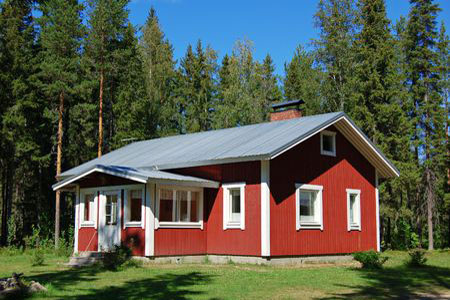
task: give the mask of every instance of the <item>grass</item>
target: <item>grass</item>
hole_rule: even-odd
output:
[[[141,299],[145,298],[152,299],[345,299],[349,298],[366,299],[416,298],[421,297],[438,298],[450,295],[450,251],[435,251],[427,255],[427,266],[422,268],[410,268],[403,265],[408,256],[406,252],[397,252],[392,251],[384,253],[390,258],[382,270],[363,270],[355,263],[340,265],[263,266],[232,264],[220,265],[208,264],[186,265],[155,265],[151,264],[135,265],[113,272],[94,267],[75,269],[69,269],[62,264],[68,259],[46,254],[43,266],[32,266],[31,254],[0,254],[0,277],[10,276],[12,272],[23,272],[26,279],[38,281],[48,288],[48,292],[33,295],[32,299]]]

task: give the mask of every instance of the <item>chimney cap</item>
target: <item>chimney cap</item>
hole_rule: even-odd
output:
[[[299,99],[300,100],[292,100],[279,103],[273,104],[271,105],[272,109],[276,110],[279,109],[285,108],[291,106],[298,106],[305,103],[303,100]]]

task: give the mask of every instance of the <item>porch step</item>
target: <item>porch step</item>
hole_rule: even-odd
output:
[[[70,260],[66,265],[70,267],[79,267],[88,266],[93,264],[102,260],[103,256],[102,253],[98,252],[80,252],[78,256],[74,256],[70,258]]]

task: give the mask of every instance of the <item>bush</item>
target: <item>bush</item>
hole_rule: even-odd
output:
[[[104,268],[110,270],[117,270],[117,268],[121,266],[131,258],[131,253],[132,255],[131,249],[123,245],[119,246],[117,244],[112,251],[106,252],[105,251],[104,256],[102,262]]]
[[[31,261],[33,266],[40,266],[44,264],[44,253],[41,248],[37,248],[35,249],[34,249],[31,257]]]
[[[409,257],[409,259],[406,264],[412,267],[423,267],[426,263],[427,259],[425,256],[427,252],[423,249],[419,248],[418,248],[408,251]]]
[[[370,251],[358,252],[354,253],[353,256],[354,259],[362,264],[362,268],[369,269],[378,269],[382,268],[382,265],[389,259],[386,257],[381,256],[381,254],[373,250],[368,250]]]

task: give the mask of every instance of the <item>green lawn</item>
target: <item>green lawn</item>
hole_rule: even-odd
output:
[[[437,251],[428,254],[428,267],[413,269],[405,267],[403,263],[407,256],[406,252],[388,252],[384,254],[390,257],[383,270],[369,271],[359,269],[356,264],[338,265],[314,265],[292,266],[216,265],[209,264],[187,265],[157,265],[149,264],[139,267],[130,267],[114,272],[93,268],[69,269],[62,264],[68,259],[46,256],[45,266],[31,266],[31,257],[27,255],[0,255],[0,277],[10,276],[12,272],[23,272],[27,280],[35,280],[46,286],[49,291],[45,293],[35,294],[33,298],[74,299],[140,299],[144,298],[155,299],[341,299],[354,298],[373,299],[406,298],[413,295],[420,297],[437,297],[450,296],[450,251]]]

